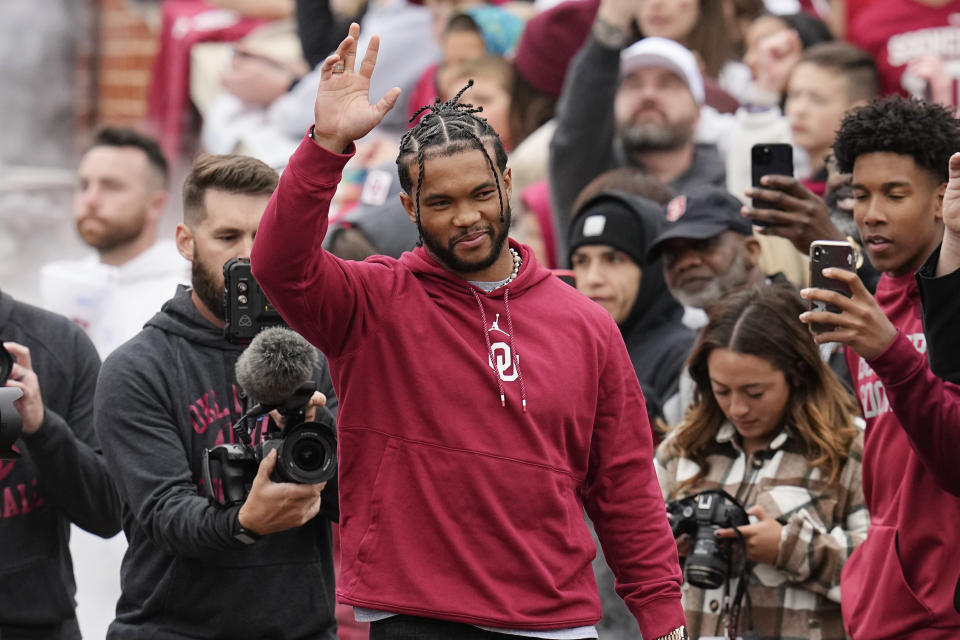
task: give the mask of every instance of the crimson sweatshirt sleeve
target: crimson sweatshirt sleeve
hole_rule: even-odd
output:
[[[882,381],[891,407],[907,435],[913,449],[941,487],[956,496],[960,496],[960,472],[957,461],[960,450],[960,386],[944,381],[933,374],[929,368],[927,358],[915,349],[909,340],[899,330],[897,337],[885,351],[868,363]]]
[[[335,154],[315,144],[306,136],[291,158],[260,222],[251,255],[252,273],[267,297],[291,327],[332,358],[349,349],[348,340],[362,337],[371,327],[370,319],[373,311],[388,311],[392,284],[385,274],[391,271],[385,263],[374,260],[361,263],[344,261],[321,249],[321,243],[328,229],[330,203],[342,176],[342,170],[354,151],[352,144],[347,154]],[[370,278],[374,271],[381,277]]]
[[[643,637],[658,638],[684,624],[680,587],[682,580],[677,554],[653,462],[653,442],[643,396],[616,326],[610,321],[608,328],[608,348],[599,383],[600,392],[590,455],[590,467],[584,490],[584,502],[589,516],[594,523],[607,562],[616,577],[616,590],[638,621]]]

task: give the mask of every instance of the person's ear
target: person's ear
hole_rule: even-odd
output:
[[[168,197],[166,192],[162,190],[157,190],[150,196],[148,211],[148,218],[154,222],[158,222],[162,217],[167,205]]]
[[[745,253],[749,269],[755,268],[759,263],[762,248],[758,240],[753,237],[746,237],[744,245]]]
[[[417,223],[417,214],[414,200],[406,192],[400,192],[399,195],[401,202],[411,222]]]
[[[512,172],[509,166],[504,169],[503,178],[504,194],[505,202],[510,202],[512,199]]]
[[[943,200],[947,186],[947,183],[941,183],[937,189],[934,204],[934,216],[935,220],[942,220],[942,214]]]
[[[193,230],[184,223],[177,224],[175,238],[176,236],[176,243],[179,253],[187,260],[192,262],[195,254],[195,239]]]

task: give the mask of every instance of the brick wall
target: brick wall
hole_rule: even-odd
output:
[[[131,10],[125,0],[95,0],[99,6],[100,16],[98,47],[99,64],[97,68],[97,103],[94,108],[97,124],[136,125],[146,114],[146,101],[154,58],[157,51],[157,36],[148,25],[144,18]]]

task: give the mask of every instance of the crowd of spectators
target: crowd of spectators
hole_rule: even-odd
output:
[[[960,362],[956,329],[960,227],[960,0],[164,0],[156,3],[159,46],[145,120],[136,128],[102,127],[91,137],[77,168],[74,222],[89,256],[42,267],[38,310],[0,293],[0,330],[22,430],[16,458],[1,461],[0,637],[74,639],[81,635],[67,535],[71,522],[100,537],[124,531],[125,549],[109,631],[82,629],[88,637],[466,638],[635,639],[643,629],[664,638],[948,639],[960,636],[960,473]],[[247,409],[233,369],[243,348],[224,339],[224,261],[251,257],[254,271],[286,321],[317,348],[310,410],[337,414],[342,444],[339,481],[304,486],[278,482],[268,455],[241,505],[209,501],[201,462],[210,447],[234,443],[231,429]],[[846,293],[810,286],[810,250],[816,240],[852,248],[851,264],[823,275]],[[782,176],[755,173],[756,147],[786,145],[793,167]],[[479,213],[462,236],[443,237],[468,199]],[[157,222],[171,209],[183,212],[175,237],[160,238]],[[479,357],[470,350],[471,321],[483,330]],[[462,258],[489,240],[489,261]],[[488,435],[464,429],[473,410]],[[461,185],[488,172],[493,177],[466,193]],[[169,177],[187,172],[183,192]]]

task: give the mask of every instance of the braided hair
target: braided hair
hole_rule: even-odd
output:
[[[411,156],[416,156],[418,175],[415,197],[417,225],[420,229],[420,209],[421,191],[424,178],[424,157],[428,148],[440,149],[438,155],[447,156],[472,149],[478,149],[483,153],[494,176],[498,194],[500,210],[500,220],[504,221],[504,197],[500,176],[506,170],[507,155],[500,137],[484,118],[477,115],[483,108],[460,102],[460,97],[474,84],[472,79],[452,98],[444,102],[437,98],[434,103],[422,107],[411,117],[410,123],[423,113],[425,114],[419,123],[404,134],[400,142],[397,160],[399,178],[402,189],[409,194],[413,185],[409,162]],[[496,164],[484,143],[492,141]]]

